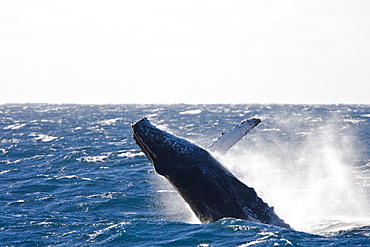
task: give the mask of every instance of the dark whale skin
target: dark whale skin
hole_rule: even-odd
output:
[[[132,131],[134,140],[154,166],[157,173],[163,176],[169,181],[191,208],[202,223],[211,223],[227,217],[250,220],[281,227],[291,229],[291,227],[278,217],[272,208],[259,197],[253,188],[249,187],[236,178],[233,174],[224,167],[206,150],[184,139],[175,136],[152,125],[148,119],[144,118],[132,124]]]

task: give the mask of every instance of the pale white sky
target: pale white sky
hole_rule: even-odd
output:
[[[36,102],[57,103],[363,103],[370,104],[370,0],[261,0],[257,1],[247,0],[188,0],[184,1],[168,0],[140,0],[136,1],[110,0],[0,0],[0,103]]]

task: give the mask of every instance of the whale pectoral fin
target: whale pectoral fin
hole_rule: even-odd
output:
[[[227,132],[222,134],[215,142],[213,142],[209,148],[207,148],[209,151],[214,152],[221,154],[224,154],[233,146],[244,136],[251,130],[261,122],[261,119],[252,118],[251,119],[243,120],[240,124],[236,126],[231,130]]]

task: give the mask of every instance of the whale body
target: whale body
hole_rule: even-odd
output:
[[[173,186],[187,203],[198,218],[203,223],[211,223],[227,217],[249,220],[278,226],[290,229],[290,226],[277,216],[273,209],[259,197],[253,188],[247,186],[239,180],[229,171],[216,160],[208,151],[184,139],[175,136],[165,131],[159,129],[150,123],[148,119],[144,118],[132,124],[132,130],[133,138],[149,160],[152,162],[157,173],[165,177]]]

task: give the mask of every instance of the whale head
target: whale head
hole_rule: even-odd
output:
[[[148,158],[153,164],[158,174],[165,176],[170,176],[171,174],[176,173],[180,170],[188,169],[211,156],[206,150],[184,139],[175,136],[152,125],[147,118],[143,118],[132,124],[132,133],[135,141]]]

